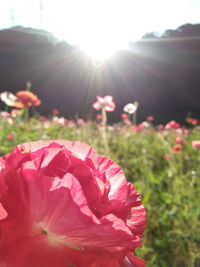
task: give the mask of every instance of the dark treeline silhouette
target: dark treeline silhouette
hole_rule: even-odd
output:
[[[76,114],[85,118],[90,113],[93,117],[95,113],[91,105],[96,99],[97,94],[102,96],[109,94],[113,96],[116,103],[116,111],[112,116],[114,121],[119,120],[124,105],[130,102],[139,101],[138,116],[141,121],[148,115],[154,115],[157,122],[166,122],[173,119],[183,122],[188,112],[191,112],[194,117],[198,117],[200,113],[200,24],[186,24],[175,30],[167,30],[161,37],[154,33],[147,33],[138,43],[130,43],[128,51],[120,51],[102,64],[96,64],[76,46],[70,46],[66,41],[59,41],[51,34],[47,32],[18,26],[10,29],[0,31],[0,92],[7,90],[14,92],[25,89],[27,80],[32,82],[32,91],[41,98],[42,104],[38,109],[41,114],[48,114],[54,108],[58,108],[61,114],[71,119]],[[2,102],[1,109],[5,106]]]

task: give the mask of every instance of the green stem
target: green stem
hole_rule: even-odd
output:
[[[26,84],[26,90],[29,91],[30,91],[31,87],[31,85],[32,85],[30,81],[29,80]]]
[[[28,122],[29,118],[29,110],[30,109],[26,108],[24,110],[24,116],[25,122]]]
[[[133,125],[136,125],[137,124],[137,120],[136,117],[137,119],[136,111],[133,113]]]
[[[104,108],[102,108],[102,125],[103,123],[102,127],[103,125],[102,134],[103,140],[107,156],[109,153],[109,149],[107,139],[106,129],[107,117],[106,112]]]
[[[103,126],[106,130],[107,117],[106,112],[104,108],[102,108],[102,120]]]

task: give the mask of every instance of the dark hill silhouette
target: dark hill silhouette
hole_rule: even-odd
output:
[[[74,117],[75,113],[84,116],[90,113],[95,114],[91,106],[98,94],[102,96],[112,94],[117,105],[117,110],[112,116],[114,120],[118,119],[124,105],[129,102],[138,101],[139,105],[138,115],[141,120],[150,114],[155,116],[158,122],[174,119],[183,121],[189,110],[195,116],[200,116],[200,25],[185,24],[176,30],[168,30],[160,37],[153,33],[146,34],[138,43],[130,43],[128,51],[120,51],[104,62],[102,66],[94,65],[91,59],[87,56],[76,46],[71,46],[64,41],[59,41],[50,33],[43,31],[18,27],[0,31],[0,91],[9,90],[13,92],[25,89],[27,80],[32,82],[32,90],[42,99],[42,104],[38,109],[42,114],[46,114],[54,108],[58,108],[65,117]],[[1,104],[2,110],[5,105]]]

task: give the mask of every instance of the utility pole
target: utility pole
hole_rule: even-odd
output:
[[[15,20],[14,13],[14,9],[10,9],[10,13],[11,27],[15,26],[14,25],[14,18]]]
[[[40,0],[40,25],[42,29],[43,27],[43,0]]]

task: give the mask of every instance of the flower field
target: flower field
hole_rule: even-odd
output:
[[[54,139],[77,140],[82,141],[92,146],[100,154],[108,157],[117,163],[123,170],[127,179],[133,183],[137,190],[141,195],[142,202],[147,212],[147,224],[142,241],[143,247],[136,249],[135,254],[146,261],[146,266],[193,266],[195,261],[197,263],[200,257],[199,249],[200,247],[200,210],[199,206],[200,200],[200,150],[198,142],[194,143],[200,139],[200,131],[199,126],[188,125],[188,129],[180,126],[172,122],[166,126],[162,126],[154,127],[151,122],[144,122],[136,127],[122,122],[111,126],[107,125],[106,132],[106,139],[107,145],[102,137],[103,130],[101,122],[97,121],[85,121],[79,118],[75,121],[67,120],[62,117],[56,116],[52,114],[49,119],[39,116],[33,117],[25,122],[23,117],[19,113],[15,114],[13,110],[11,113],[1,112],[0,125],[0,152],[1,156],[11,151],[16,145],[36,140],[50,140]]]
[[[111,125],[107,123],[106,112],[112,112],[116,108],[112,96],[97,97],[97,102],[93,103],[93,108],[103,113],[98,113],[95,120],[78,118],[70,120],[59,115],[59,111],[54,108],[48,118],[35,113],[30,118],[29,107],[40,105],[40,101],[33,93],[26,91],[21,91],[17,97],[7,92],[1,98],[8,106],[17,107],[22,109],[9,109],[0,113],[0,156],[10,153],[17,145],[39,140],[45,141],[58,139],[83,142],[94,148],[97,152],[91,152],[91,159],[81,149],[88,150],[88,146],[62,141],[55,143],[33,143],[29,145],[25,144],[23,150],[19,153],[20,145],[15,151],[4,158],[2,176],[11,191],[6,192],[1,181],[0,186],[2,202],[9,216],[18,209],[17,203],[13,211],[13,191],[16,198],[14,203],[21,199],[22,195],[16,193],[16,188],[12,189],[12,185],[9,181],[11,172],[13,179],[18,179],[20,191],[20,181],[26,178],[23,173],[22,178],[18,178],[19,169],[13,177],[16,161],[24,172],[25,160],[30,167],[31,158],[41,168],[40,164],[49,164],[43,171],[53,177],[55,172],[60,177],[69,163],[79,169],[78,173],[72,168],[73,177],[79,177],[89,168],[96,174],[90,179],[95,179],[102,194],[108,197],[113,210],[111,212],[107,202],[102,197],[100,204],[90,207],[98,218],[109,213],[111,217],[106,217],[107,222],[115,214],[115,221],[125,231],[133,231],[131,239],[125,238],[125,232],[115,233],[109,223],[106,227],[101,221],[101,236],[95,237],[99,230],[93,231],[88,228],[88,236],[87,240],[80,239],[81,233],[77,241],[77,236],[73,237],[67,247],[72,250],[65,261],[70,266],[81,255],[87,254],[77,266],[113,267],[144,266],[144,262],[140,258],[146,261],[146,266],[181,267],[199,266],[200,262],[200,139],[200,128],[198,120],[193,118],[186,118],[186,126],[181,126],[177,121],[171,121],[165,125],[156,125],[153,115],[148,117],[144,122],[136,125],[136,111],[138,107],[138,102],[125,106],[119,123]],[[1,249],[0,260],[8,261],[6,267],[13,267],[12,260],[20,263],[16,266],[27,267],[25,259],[17,258],[7,240],[10,230],[8,230],[3,234],[4,229],[11,229],[6,223],[0,230]],[[124,187],[112,196],[112,188],[119,186],[117,179],[121,179],[119,167],[110,167],[114,163],[101,163],[107,160],[104,156],[117,163],[123,171],[127,180],[134,184],[137,191],[141,196],[142,206],[135,189],[125,182]],[[60,243],[60,238],[48,229],[59,227],[56,222],[53,226],[46,227],[39,221],[36,228],[41,227],[42,237],[48,234],[48,245]],[[86,188],[83,181],[79,180],[83,193],[86,197],[89,204],[95,189],[93,182],[89,180]],[[97,253],[107,253],[103,260],[96,256],[94,265],[89,265],[89,258],[93,263],[94,250],[102,246],[102,251]],[[81,208],[76,213],[80,226],[76,229],[82,229],[83,217],[80,213]],[[56,178],[50,191],[55,190],[54,199],[60,186],[56,185]],[[146,228],[142,238],[142,248],[140,248],[140,241],[145,225],[146,218],[143,206],[145,207],[147,218]],[[125,191],[127,204],[126,209],[121,199]],[[55,265],[47,266],[64,266],[60,257]],[[48,160],[47,151],[51,157],[55,157],[55,164]],[[32,259],[33,263],[27,266],[45,266],[34,263],[38,256]],[[38,212],[31,208],[32,217],[38,217]],[[59,160],[61,150],[65,149],[65,157]],[[79,255],[75,253],[83,246],[85,252]],[[108,248],[103,248],[105,236],[108,240]],[[72,196],[76,201],[80,201],[78,197],[77,191]],[[122,217],[125,216],[127,225],[122,226]],[[35,182],[42,173],[39,172],[34,178]],[[0,218],[4,218],[4,210],[0,211]],[[84,164],[79,160],[85,154]],[[25,219],[23,228],[27,228],[27,219]],[[109,177],[110,181],[105,180],[104,173]],[[76,247],[76,242],[80,242],[82,246]],[[134,249],[136,257],[129,252]],[[46,199],[47,203],[51,201],[50,196]],[[14,222],[11,215],[9,224]],[[35,152],[36,147],[43,152]],[[97,173],[96,165],[101,166]],[[91,243],[97,246],[92,250]],[[58,222],[61,215],[56,214]],[[33,193],[32,197],[38,199],[40,195],[36,197]],[[120,244],[118,240],[123,240],[124,244]],[[42,243],[36,243],[39,249]],[[32,153],[29,158],[25,153]],[[39,184],[44,180],[38,179]],[[49,209],[43,213],[50,213]],[[74,216],[74,209],[70,214]],[[130,200],[133,209],[130,209]],[[137,242],[134,235],[139,238]],[[61,165],[57,169],[57,163]],[[35,190],[35,194],[41,191]],[[115,201],[114,207],[111,201]],[[68,224],[68,230],[72,227]],[[39,158],[35,159],[37,153]],[[24,157],[21,164],[21,157]],[[86,177],[91,177],[89,173]],[[91,222],[87,222],[88,227]]]

